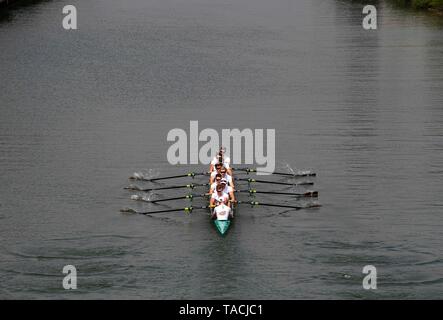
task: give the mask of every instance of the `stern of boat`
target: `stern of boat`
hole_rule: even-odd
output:
[[[231,223],[231,221],[229,220],[216,220],[218,219],[214,220],[214,225],[215,223],[216,228],[222,236],[223,235],[227,232]]]

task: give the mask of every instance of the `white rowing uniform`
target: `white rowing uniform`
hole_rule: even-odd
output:
[[[222,179],[226,179],[228,184],[232,184],[232,176],[226,173],[223,177],[222,175]],[[211,174],[211,179],[215,179],[215,177],[218,173],[217,171],[213,171]]]
[[[229,194],[229,193],[233,191],[233,188],[227,185],[226,184],[224,191],[223,189],[223,193]],[[213,190],[213,193],[217,193],[216,189],[217,185],[217,182],[215,182],[211,184],[211,190]]]
[[[229,201],[229,195],[227,193],[223,192],[222,191],[222,195],[219,195],[218,192],[214,192],[211,197],[213,199],[217,202],[220,202],[224,203]]]
[[[228,169],[230,168],[230,158],[228,157],[223,157],[223,166]],[[219,162],[218,157],[219,156],[215,156],[211,162],[212,165],[214,166]]]
[[[222,176],[222,179],[226,179],[228,184],[231,185],[232,183],[232,176],[226,173],[224,174],[226,175]]]
[[[214,213],[217,220],[228,220],[231,212],[231,208],[224,204],[222,204],[214,208]]]

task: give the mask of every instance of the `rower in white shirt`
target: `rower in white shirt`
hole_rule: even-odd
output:
[[[224,190],[225,192],[229,194],[234,191],[234,190],[235,189],[228,185],[227,180],[222,178],[221,174],[217,174],[215,177],[214,182],[210,184],[209,194],[211,194],[216,191],[216,187],[221,184],[223,184]]]
[[[224,187],[220,184],[218,185],[217,186],[215,192],[213,192],[211,196],[210,203],[211,206],[215,206],[221,203],[225,204],[225,205],[229,206],[229,194],[225,192],[224,191]]]
[[[209,194],[211,194],[216,191],[217,184],[218,185],[219,185],[222,178],[221,174],[219,173],[218,173],[215,175],[214,182],[213,181],[210,185],[209,192]]]
[[[213,219],[222,220],[228,220],[233,218],[233,212],[231,208],[224,203],[223,202],[219,202],[216,207],[212,210],[212,214],[211,218]]]
[[[228,185],[231,187],[234,187],[234,184],[232,176],[228,174],[228,170],[219,163],[217,163],[215,167],[217,171],[213,171],[210,176],[210,182],[212,185],[215,181],[215,177],[219,174],[221,174],[222,178],[226,180]]]
[[[214,181],[216,175],[221,173],[221,168],[224,166],[220,163],[217,163],[214,168],[216,169],[213,171],[211,171],[210,178],[210,183],[212,184]]]
[[[234,193],[234,188],[228,186],[227,181],[224,179],[220,179],[220,182],[215,182],[215,183],[211,185],[211,190],[209,190],[210,194],[212,194],[216,193],[219,186],[222,188],[223,193],[227,194],[228,196],[228,198],[231,203],[236,201]],[[230,203],[229,206],[231,206]]]
[[[215,166],[219,163],[223,165],[228,171],[229,174],[232,175],[232,171],[230,167],[230,158],[224,155],[225,153],[225,148],[221,147],[218,153],[213,159],[210,164],[210,172],[216,171],[215,170]]]
[[[234,184],[234,180],[232,176],[227,173],[227,169],[224,167],[223,166],[220,170],[221,177],[227,181],[228,186],[232,187],[230,188],[235,188]]]

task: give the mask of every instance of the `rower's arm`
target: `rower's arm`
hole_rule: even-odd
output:
[[[236,202],[236,199],[234,194],[234,190],[233,190],[229,193],[230,197],[230,198],[232,202]]]

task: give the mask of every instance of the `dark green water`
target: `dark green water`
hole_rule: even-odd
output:
[[[442,18],[380,6],[378,31],[366,31],[361,28],[362,3],[328,0],[272,1],[240,0],[208,1],[200,0],[178,1],[94,1],[83,2],[47,1],[9,11],[0,22],[0,298],[125,299],[235,299],[284,299],[437,298],[443,294],[442,230],[443,222],[443,31]],[[284,212],[269,208],[242,208],[226,238],[220,238],[204,213],[195,212],[190,216],[180,213],[151,217],[119,214],[120,207],[153,208],[131,202],[125,187],[133,171],[154,169],[161,175],[186,172],[193,167],[172,167],[166,162],[167,132],[173,128],[188,128],[190,120],[199,120],[200,128],[276,128],[277,165],[316,170],[315,188],[320,191],[321,209]],[[77,5],[79,30],[70,33],[61,27],[63,5]],[[63,265],[74,264],[78,271],[78,290],[69,292],[62,289]],[[373,264],[378,270],[378,290],[362,290],[363,266]],[[256,200],[285,201],[281,198],[262,198]]]

